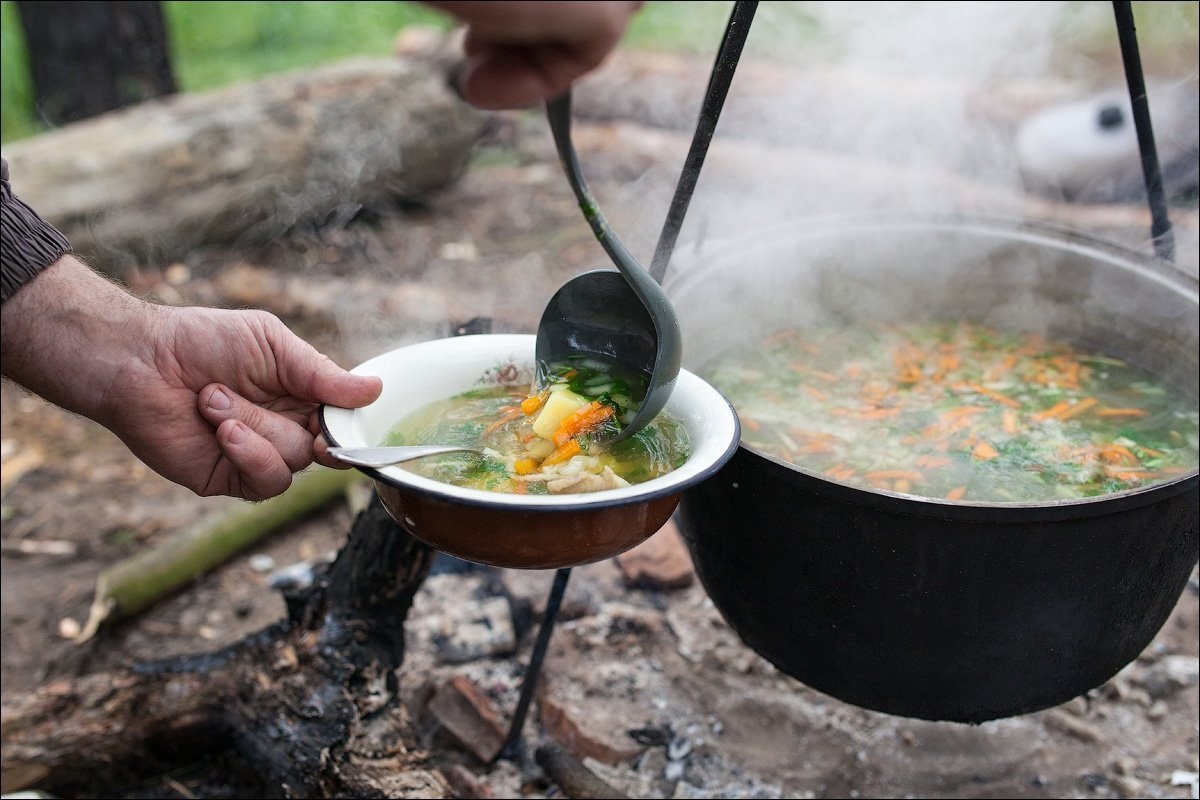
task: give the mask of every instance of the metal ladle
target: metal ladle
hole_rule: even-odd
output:
[[[649,376],[647,391],[636,414],[611,441],[628,438],[646,426],[666,405],[680,370],[682,359],[682,335],[675,311],[660,284],[631,256],[612,231],[585,182],[570,137],[571,96],[569,92],[547,104],[547,116],[564,170],[584,215],[618,271],[598,270],[579,275],[562,286],[550,300],[538,325],[535,348],[539,385],[545,380],[547,367],[573,356],[592,354],[608,358],[637,375]]]

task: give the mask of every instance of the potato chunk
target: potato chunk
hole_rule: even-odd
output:
[[[552,392],[532,424],[532,429],[535,434],[544,439],[551,439],[563,420],[590,402],[587,398],[568,390]]]

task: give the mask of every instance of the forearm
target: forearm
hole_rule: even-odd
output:
[[[122,375],[145,366],[153,357],[148,343],[154,340],[149,333],[160,320],[163,309],[135,298],[69,254],[50,265],[0,307],[0,372],[55,404],[108,425],[113,415],[111,388]]]

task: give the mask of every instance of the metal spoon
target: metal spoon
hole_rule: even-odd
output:
[[[425,446],[389,446],[367,447],[329,447],[328,452],[337,459],[356,466],[378,468],[422,457],[452,452],[465,451],[483,454],[482,448],[467,446],[439,445],[427,445]]]
[[[567,282],[552,297],[539,322],[535,347],[539,382],[545,378],[545,368],[568,357],[589,354],[604,355],[637,374],[649,375],[649,385],[637,414],[611,441],[625,439],[645,427],[663,409],[674,387],[682,363],[682,337],[677,316],[662,287],[632,257],[612,231],[585,182],[570,137],[570,112],[571,96],[569,92],[547,104],[547,116],[564,170],[584,215],[619,272],[601,270],[585,273]]]

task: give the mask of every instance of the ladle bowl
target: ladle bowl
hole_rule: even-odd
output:
[[[599,270],[585,273],[567,282],[550,300],[540,320],[536,338],[536,354],[539,370],[574,356],[594,354],[609,358],[631,373],[649,376],[647,390],[634,417],[626,423],[613,440],[628,438],[649,424],[668,402],[682,364],[682,336],[674,308],[660,285],[630,254],[615,235],[586,186],[570,137],[570,91],[547,104],[547,115],[564,170],[585,217],[618,271]]]

